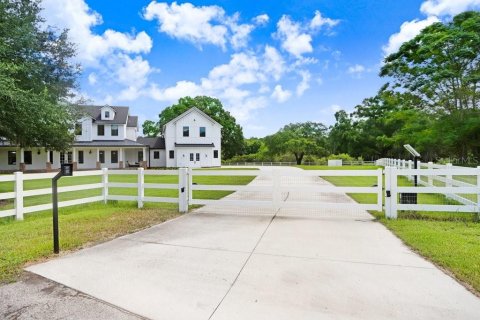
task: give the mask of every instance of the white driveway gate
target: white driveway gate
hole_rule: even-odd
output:
[[[189,170],[189,192],[188,201],[190,205],[210,205],[228,207],[234,207],[238,209],[247,208],[270,208],[276,210],[284,208],[295,209],[318,209],[365,210],[382,210],[382,170],[319,170],[277,169],[269,170]],[[218,185],[196,184],[192,183],[196,176],[255,176],[254,180],[247,185]],[[368,187],[344,186],[346,187],[334,186],[320,177],[352,177],[375,177],[375,183]],[[214,191],[232,191],[233,193],[219,200],[203,199],[193,197],[195,190]],[[361,204],[356,202],[346,195],[348,193],[372,194],[373,203]]]

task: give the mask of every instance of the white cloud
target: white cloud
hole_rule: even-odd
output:
[[[301,82],[297,85],[296,92],[297,96],[302,96],[305,91],[310,88],[310,84],[311,74],[310,72],[306,70],[301,70],[303,71],[299,71],[299,73],[302,79]]]
[[[362,65],[358,64],[353,65],[355,66],[350,66],[347,71],[347,73],[357,75],[359,75],[366,71],[366,68]]]
[[[330,110],[334,113],[339,112],[337,111],[343,110],[343,107],[342,107],[338,105],[335,104],[330,106]]]
[[[284,90],[281,85],[276,85],[271,96],[271,97],[277,101],[277,102],[282,103],[288,100],[291,96],[292,95],[290,91],[288,90]]]
[[[46,22],[57,27],[69,29],[69,36],[71,41],[77,44],[77,58],[84,66],[97,65],[100,59],[113,53],[118,51],[128,53],[147,53],[151,50],[152,44],[151,38],[143,31],[136,34],[132,34],[122,33],[114,30],[108,29],[102,34],[95,34],[91,29],[103,23],[101,15],[94,11],[86,4],[84,0],[43,0],[41,4],[44,9],[42,15],[46,18]]]
[[[170,4],[162,2],[152,1],[143,11],[143,17],[148,21],[156,20],[158,23],[158,30],[174,38],[190,42],[200,47],[204,44],[210,44],[226,49],[226,45],[229,41],[234,49],[238,49],[247,46],[250,33],[254,30],[255,25],[249,24],[239,24],[240,15],[237,13],[231,16],[227,15],[222,7],[214,5],[208,6],[196,6],[191,3],[186,3],[178,4],[174,2]],[[260,22],[265,21],[265,17],[258,16]]]
[[[467,10],[477,9],[480,8],[480,0],[428,0],[423,2],[420,8],[421,12],[429,16],[442,16],[446,15],[453,16]]]
[[[340,21],[341,20],[336,20],[329,18],[323,17],[320,11],[316,10],[315,13],[314,17],[311,21],[310,24],[310,28],[316,30],[314,29],[319,29],[325,26],[328,30],[329,29],[337,25]]]
[[[269,16],[266,14],[262,14],[253,18],[253,22],[257,25],[262,25],[260,26],[266,25],[269,21]]]
[[[287,15],[283,15],[277,24],[277,30],[274,36],[280,40],[283,49],[297,58],[301,58],[304,54],[313,52],[312,42],[313,40],[313,34],[317,31],[323,28],[329,30],[338,24],[340,20],[335,20],[323,17],[321,13],[317,9],[313,18],[307,23],[302,23],[294,21]]]
[[[277,50],[273,47],[266,45],[264,54],[265,66],[265,72],[272,75],[274,79],[278,81],[282,76],[286,70],[285,65],[285,61]]]
[[[303,54],[312,52],[313,48],[311,43],[312,41],[312,35],[302,32],[300,23],[295,22],[291,20],[288,16],[284,15],[277,23],[277,31],[276,36],[281,40],[282,44],[281,43],[282,48],[294,56],[298,58],[302,56]]]
[[[400,28],[400,31],[390,36],[389,40],[387,45],[383,46],[384,55],[388,55],[393,53],[397,51],[403,43],[412,39],[416,36],[426,27],[436,22],[440,21],[436,16],[431,16],[423,20],[416,19],[412,21],[408,21],[403,23]]]
[[[88,81],[90,85],[95,85],[97,82],[97,78],[96,74],[92,72],[88,76]]]

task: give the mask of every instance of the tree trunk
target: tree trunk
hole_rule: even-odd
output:
[[[303,158],[304,154],[302,153],[296,154],[298,153],[294,153],[296,160],[297,165],[301,165]]]

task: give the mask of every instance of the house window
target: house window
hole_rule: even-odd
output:
[[[118,136],[118,125],[112,125],[111,128],[111,136]]]
[[[153,156],[154,159],[159,159],[160,157],[160,152],[158,151],[154,151]]]
[[[75,135],[79,136],[82,135],[82,124],[80,123],[76,123],[75,126]]]
[[[66,154],[62,152],[61,154],[60,152],[60,163],[62,164],[67,163],[71,163],[72,161],[72,152],[69,152]]]
[[[218,150],[214,150],[213,152],[213,156],[214,158],[218,158]]]
[[[53,151],[49,151],[49,161],[52,165],[54,161],[54,155]]]
[[[199,131],[200,137],[206,137],[206,127],[200,127],[200,133]]]
[[[28,164],[31,165],[32,163],[32,151],[24,151],[24,164]]]
[[[189,127],[187,126],[183,126],[183,137],[189,137]]]
[[[99,125],[101,124],[97,125],[97,135],[100,136],[104,136],[104,125]]]
[[[200,153],[196,153],[196,161],[200,161]]]
[[[110,118],[110,114],[109,111],[105,111],[105,118],[108,118],[106,119]]]
[[[16,165],[16,151],[8,151],[8,165]]]
[[[84,162],[84,151],[80,150],[78,152],[78,162],[79,164],[83,164]]]
[[[174,150],[170,150],[169,153],[169,157],[170,159],[174,159]]]
[[[111,151],[111,163],[118,163],[118,151]]]
[[[190,153],[190,161],[194,161],[194,153]]]
[[[138,151],[138,162],[139,162],[143,161],[143,151]]]
[[[105,163],[105,151],[101,150],[100,152],[99,150],[99,157],[100,163]]]

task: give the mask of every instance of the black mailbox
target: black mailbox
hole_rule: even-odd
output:
[[[61,164],[61,176],[73,176],[73,164],[69,164],[71,163],[67,164]]]
[[[417,193],[400,193],[399,195],[400,199],[399,199],[400,204],[417,204]]]

